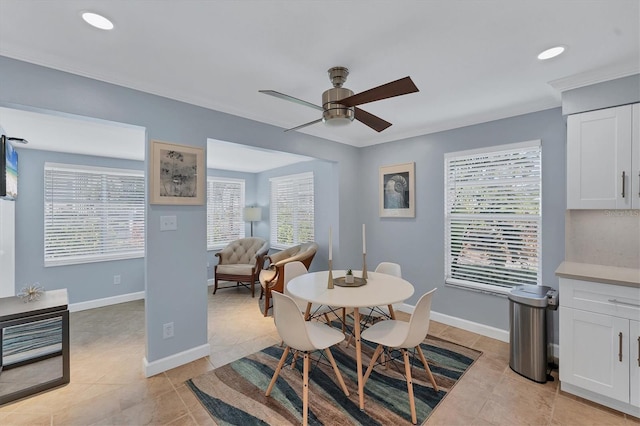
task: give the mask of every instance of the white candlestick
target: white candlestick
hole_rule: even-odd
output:
[[[366,254],[366,243],[365,228],[365,224],[363,224],[362,227],[362,232],[363,250],[363,254]]]
[[[332,230],[330,226],[329,239],[329,259],[331,262],[332,258]]]

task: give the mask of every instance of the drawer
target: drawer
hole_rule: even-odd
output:
[[[606,314],[618,317],[636,320],[640,317],[640,288],[607,284],[587,281],[560,278],[559,297],[560,306],[564,306],[591,312]]]

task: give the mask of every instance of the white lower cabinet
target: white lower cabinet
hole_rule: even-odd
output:
[[[566,391],[636,416],[640,415],[640,288],[560,278],[559,371],[562,390]]]
[[[630,321],[630,332],[629,334],[631,339],[630,358],[631,367],[630,370],[630,404],[637,407],[640,407],[640,321]]]

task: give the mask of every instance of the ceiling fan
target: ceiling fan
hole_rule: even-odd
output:
[[[375,130],[379,133],[393,124],[386,121],[357,107],[359,105],[420,91],[408,76],[404,78],[384,84],[357,94],[350,90],[342,87],[349,73],[348,69],[344,67],[333,67],[328,70],[330,80],[334,87],[327,90],[322,94],[322,107],[311,103],[273,90],[259,90],[259,92],[303,105],[322,111],[322,118],[298,126],[284,131],[296,130],[320,122],[335,126],[346,125],[355,119]]]

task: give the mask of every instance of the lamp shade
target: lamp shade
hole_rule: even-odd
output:
[[[261,221],[262,217],[262,211],[261,207],[245,207],[243,211],[243,220],[246,222],[250,222]]]

